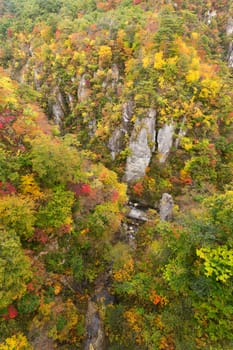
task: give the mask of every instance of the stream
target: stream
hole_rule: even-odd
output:
[[[106,339],[104,329],[104,323],[101,317],[101,311],[109,304],[114,303],[114,297],[109,292],[111,284],[111,272],[104,272],[96,281],[94,290],[92,296],[89,298],[86,316],[86,338],[84,344],[84,350],[106,350]],[[146,207],[137,202],[129,202],[127,206],[128,210],[124,220],[119,231],[119,238],[115,241],[122,240],[129,245],[132,250],[136,250],[136,237],[138,230],[141,225],[149,220],[148,210],[153,208]],[[164,192],[160,201],[159,209],[160,221],[168,221],[172,220],[174,203],[171,195]]]
[[[110,283],[110,273],[105,272],[97,279],[93,293],[88,302],[86,317],[86,338],[84,344],[84,350],[104,350],[106,347],[106,339],[104,329],[104,325],[103,321],[101,317],[101,311],[109,304],[114,303],[114,296],[110,295],[109,291],[108,291]],[[137,203],[128,202],[128,212],[126,216],[126,220],[122,224],[120,230],[120,236],[124,237],[124,241],[129,244],[130,248],[136,250],[136,235],[140,225],[141,225],[148,220],[146,214],[147,208],[143,208]]]

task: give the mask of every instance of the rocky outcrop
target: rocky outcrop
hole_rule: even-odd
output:
[[[228,36],[233,34],[233,19],[231,16],[228,20],[226,30],[227,37]]]
[[[180,142],[185,135],[186,135],[187,131],[187,129],[185,127],[186,117],[184,116],[181,124],[179,129],[177,137],[175,141],[175,147],[178,148],[180,144]]]
[[[67,111],[66,103],[63,96],[58,87],[57,87],[53,90],[54,100],[52,103],[51,110],[52,108],[52,116],[54,120],[57,125],[61,125],[65,115]]]
[[[208,12],[206,14],[206,21],[209,26],[212,22],[213,18],[217,16],[217,14],[216,10],[212,9],[214,10],[208,10]]]
[[[77,91],[78,97],[78,101],[81,102],[82,102],[87,99],[87,98],[90,94],[89,81],[87,77],[87,74],[83,74],[80,80],[78,87],[78,93]]]
[[[117,65],[118,64],[113,64],[110,70],[108,71],[107,75],[102,84],[102,88],[105,90],[107,90],[109,87],[113,89],[116,89],[120,78],[120,74],[119,69]]]
[[[123,110],[122,117],[123,127],[126,131],[128,129],[128,125],[133,115],[134,111],[134,105],[133,101],[128,101],[123,104]]]
[[[228,66],[231,68],[233,68],[233,40],[229,45],[228,55],[227,58],[228,62]]]
[[[112,135],[109,140],[108,145],[109,150],[110,148],[112,159],[115,160],[116,156],[122,149],[125,133],[126,135],[126,131],[122,128],[117,128],[112,134]]]
[[[173,210],[174,204],[173,199],[171,195],[167,193],[164,193],[160,202],[159,210],[160,220],[164,221],[168,221],[172,219],[173,214]]]
[[[127,215],[128,218],[135,220],[144,221],[148,221],[148,219],[146,215],[146,212],[142,210],[135,208],[131,208]]]
[[[130,139],[129,147],[131,154],[127,159],[126,166],[125,178],[126,182],[129,182],[135,180],[144,176],[146,168],[149,164],[151,159],[152,153],[154,150],[155,140],[156,132],[155,134],[156,111],[151,108],[148,113],[146,117],[142,119],[137,118]]]
[[[173,140],[174,130],[174,128],[175,130],[173,122],[172,124],[166,124],[160,129],[159,129],[157,138],[158,150],[159,162],[164,164],[169,154],[170,150],[172,146]]]
[[[114,161],[117,154],[124,149],[125,143],[125,135],[128,134],[129,128],[129,123],[132,117],[133,113],[133,103],[132,101],[128,101],[123,104],[122,118],[121,122],[121,126],[117,127],[113,132],[109,140],[108,145],[109,150],[110,149],[112,158]]]
[[[233,41],[231,41],[229,45],[227,60],[228,60],[228,66],[232,68],[233,68]],[[228,21],[226,29],[226,35],[228,36],[232,36],[233,34],[233,19],[231,16],[228,20]]]

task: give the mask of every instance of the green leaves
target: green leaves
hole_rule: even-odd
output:
[[[0,229],[0,309],[4,308],[11,303],[16,299],[22,297],[26,290],[26,285],[32,276],[30,268],[30,261],[24,254],[20,244],[19,239],[12,231],[7,232],[7,231]]]
[[[204,260],[205,274],[207,277],[214,276],[216,280],[221,282],[226,283],[233,275],[233,250],[228,248],[227,246],[220,246],[211,249],[210,247],[202,248],[196,250],[197,256]]]
[[[12,230],[19,236],[23,238],[27,238],[31,237],[34,231],[35,216],[34,215],[34,204],[32,200],[28,198],[21,197],[16,195],[12,195],[10,196],[6,196],[0,199],[0,224],[4,226],[8,230]]]
[[[63,186],[57,186],[54,190],[48,197],[48,202],[43,206],[41,206],[38,212],[37,217],[36,226],[43,228],[59,228],[63,225],[72,225],[72,207],[74,203],[74,195],[72,192],[64,190]]]
[[[68,145],[60,139],[56,138],[52,138],[48,136],[43,136],[32,141],[32,150],[31,154],[32,160],[32,165],[33,169],[37,174],[41,181],[49,186],[57,184],[65,184],[69,182],[77,182],[82,178],[80,156],[76,149]]]

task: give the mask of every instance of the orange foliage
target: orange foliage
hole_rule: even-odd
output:
[[[174,350],[175,348],[173,340],[171,336],[167,336],[169,337],[162,337],[160,341],[159,350]]]
[[[124,316],[131,329],[136,333],[136,341],[139,345],[140,344],[142,343],[142,339],[141,335],[142,331],[143,321],[142,316],[135,311],[137,310],[131,309],[124,312]]]
[[[143,190],[144,190],[143,186],[141,182],[137,182],[133,187],[133,190],[136,195],[141,196],[143,194]]]
[[[116,281],[119,282],[121,282],[132,279],[131,278],[132,273],[134,270],[134,263],[133,259],[131,259],[126,263],[124,264],[122,269],[116,270],[118,271],[113,272],[113,276]]]
[[[157,294],[155,290],[152,290],[149,297],[150,301],[153,301],[151,302],[155,305],[161,304],[159,305],[163,306],[167,304],[167,300],[166,298],[161,296]]]

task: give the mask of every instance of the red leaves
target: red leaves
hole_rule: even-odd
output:
[[[13,305],[9,305],[11,306],[8,306],[8,315],[10,319],[11,319],[15,318],[18,314],[18,312],[14,306]]]
[[[81,196],[87,196],[91,194],[91,186],[89,184],[83,183],[80,183],[76,184],[69,184],[69,186],[68,186],[71,191],[74,192],[76,198],[77,198]]]
[[[91,188],[89,184],[82,184],[81,187],[81,194],[90,194],[91,190]]]
[[[44,244],[46,244],[49,239],[48,235],[47,235],[43,229],[36,228],[33,236],[29,241],[33,241],[38,242]]]
[[[161,304],[159,305],[163,306],[166,305],[167,301],[166,298],[159,295],[157,293],[155,290],[152,290],[150,295],[149,298],[151,302],[155,305]]]
[[[35,288],[32,282],[28,283],[27,287],[27,291],[31,292],[35,290]]]
[[[133,190],[136,195],[141,196],[143,192],[144,189],[142,183],[139,182],[137,183],[133,186]]]
[[[115,203],[118,199],[119,197],[119,193],[115,190],[113,190],[111,196],[111,201]]]
[[[17,190],[16,190],[15,186],[10,183],[11,182],[5,182],[7,183],[0,182],[0,196],[3,195],[3,196],[6,195],[10,195],[16,193]]]
[[[11,115],[6,115],[0,114],[0,129],[2,129],[8,125],[14,120],[15,120],[16,117]]]
[[[72,226],[69,224],[63,224],[59,229],[58,235],[59,234],[61,237],[63,234],[70,233],[72,229]]]
[[[9,305],[7,309],[7,314],[3,314],[2,317],[6,320],[13,319],[18,315],[18,311],[17,310],[13,305]]]
[[[141,1],[143,0],[133,0],[133,5],[137,5],[143,2]]]

